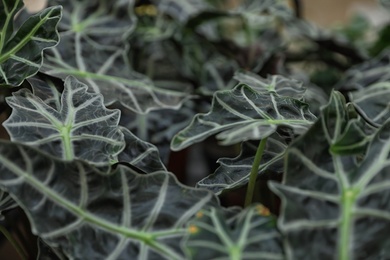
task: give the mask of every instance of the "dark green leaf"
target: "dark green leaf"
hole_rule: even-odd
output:
[[[2,0],[0,3],[0,86],[18,86],[27,78],[37,73],[41,66],[42,62],[42,50],[55,46],[59,40],[57,29],[57,25],[61,17],[61,12],[62,8],[59,6],[48,8],[28,18],[21,26],[18,31],[14,32],[13,24],[15,14],[20,10],[23,5],[22,0]]]
[[[191,124],[177,134],[173,139],[171,143],[171,149],[175,150],[179,150],[198,142],[205,140],[208,137],[218,133],[216,137],[222,141],[221,143],[227,145],[236,143],[247,140],[259,140],[267,137],[274,133],[280,127],[286,127],[292,129],[298,134],[302,133],[314,122],[315,116],[308,109],[308,105],[296,99],[288,97],[283,97],[274,92],[267,94],[260,93],[246,85],[240,84],[232,90],[222,91],[217,91],[214,95],[211,111],[206,114],[197,114],[194,118]]]
[[[276,229],[275,218],[271,216],[267,208],[261,205],[255,205],[230,218],[226,218],[221,210],[215,208],[200,211],[196,214],[196,218],[188,223],[188,235],[182,246],[186,249],[188,259],[258,259],[271,260],[284,259],[281,237],[278,230]]]
[[[197,187],[209,189],[218,195],[230,189],[238,188],[247,184],[254,160],[255,154],[258,146],[250,142],[243,142],[241,154],[234,158],[222,158],[217,161],[220,165],[214,173],[197,182]],[[271,137],[267,138],[267,143],[258,171],[259,177],[279,175],[283,172],[283,158],[285,150],[287,146],[285,143],[276,139]]]
[[[3,123],[13,141],[37,147],[55,156],[68,160],[81,159],[98,164],[106,164],[111,161],[116,161],[116,157],[123,149],[125,145],[122,132],[118,128],[120,110],[110,110],[105,108],[102,95],[87,92],[87,86],[81,83],[72,77],[68,77],[65,81],[63,94],[59,94],[56,89],[42,81],[32,80],[33,93],[26,89],[22,89],[6,99],[8,104],[13,108],[12,115]]]
[[[390,241],[386,233],[390,230],[389,186],[390,160],[390,121],[384,124],[371,141],[365,153],[356,153],[356,149],[350,149],[352,142],[339,142],[343,140],[352,141],[359,147],[372,139],[363,135],[353,136],[359,128],[359,119],[350,118],[342,94],[334,92],[328,105],[322,109],[321,115],[318,120],[308,132],[294,141],[286,151],[286,166],[284,178],[282,184],[271,183],[271,189],[282,198],[282,207],[278,225],[286,240],[285,246],[288,259],[387,259],[390,255],[389,249]],[[335,150],[344,152],[339,155]]]
[[[189,188],[179,184],[172,174],[162,171],[146,175],[139,175],[127,167],[120,165],[108,175],[102,175],[89,165],[77,160],[70,162],[59,160],[30,147],[4,141],[0,141],[0,187],[8,191],[29,216],[33,232],[41,237],[49,245],[59,246],[70,259],[183,259],[183,253],[180,247],[181,238],[186,234],[184,226],[195,213],[208,206],[218,207],[217,199],[212,193],[204,190]]]

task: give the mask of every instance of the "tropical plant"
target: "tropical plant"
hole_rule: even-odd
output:
[[[295,12],[283,1],[262,1],[248,0],[229,8],[224,0],[216,1],[199,0],[183,1],[158,0],[146,1],[118,0],[113,1],[51,0],[48,8],[34,15],[22,10],[22,0],[2,0],[0,4],[0,82],[3,125],[9,136],[0,140],[0,230],[14,246],[22,258],[59,259],[384,259],[390,258],[390,242],[386,230],[390,229],[389,189],[390,183],[390,80],[389,73],[390,55],[380,33],[375,42],[367,41],[351,27],[332,31],[321,29],[300,18],[298,0]],[[222,146],[229,146],[238,151],[235,158],[218,157],[219,166],[198,179],[195,187],[179,182],[171,164],[182,163],[175,156],[199,143],[206,149],[214,138]],[[17,209],[22,209],[27,217],[39,252],[31,252],[13,237],[14,228],[6,223]],[[240,197],[240,203],[225,201],[231,193]],[[184,164],[190,165],[191,156],[184,157]],[[382,0],[382,6],[388,9],[388,1]]]

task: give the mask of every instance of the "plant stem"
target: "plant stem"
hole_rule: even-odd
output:
[[[0,231],[12,245],[15,249],[18,254],[19,254],[22,259],[27,259],[27,256],[25,251],[20,245],[12,236],[8,231],[8,230],[1,225],[0,226]]]
[[[267,137],[261,140],[258,147],[253,164],[251,169],[247,190],[245,200],[245,207],[248,207],[252,202],[254,191],[255,186],[258,173],[258,169],[260,165],[261,160],[265,147],[267,141]]]
[[[342,201],[342,215],[340,231],[340,236],[338,248],[339,252],[339,260],[345,260],[352,259],[351,252],[350,244],[351,236],[352,229],[353,207],[355,203],[357,195],[355,190],[351,189],[347,189],[343,194]]]

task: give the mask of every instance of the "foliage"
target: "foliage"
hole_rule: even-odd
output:
[[[296,16],[284,1],[243,1],[240,5],[228,7],[226,1],[193,0],[189,1],[154,0],[146,1],[51,0],[45,10],[33,15],[21,10],[23,1],[0,1],[0,105],[6,118],[2,124],[10,138],[0,140],[0,218],[7,219],[17,206],[24,211],[38,240],[39,254],[28,256],[46,259],[379,259],[390,259],[390,241],[386,232],[390,227],[389,191],[390,151],[390,109],[389,52],[384,44],[387,25],[380,28],[376,42],[366,41],[364,30],[377,30],[359,18],[353,23],[333,31],[321,29]],[[179,161],[174,155],[199,144],[208,149],[214,138],[220,146],[229,145],[238,151],[233,159],[217,154],[219,166],[198,178],[195,187],[179,183],[171,164],[191,165],[189,161]],[[236,190],[247,187],[244,209],[241,203],[225,203],[228,196],[243,197]],[[22,256],[27,254],[23,247],[13,241]],[[387,9],[388,1],[382,0],[382,5]]]

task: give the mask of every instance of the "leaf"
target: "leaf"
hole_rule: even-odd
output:
[[[184,224],[197,212],[208,205],[218,207],[218,201],[211,192],[186,187],[178,183],[172,174],[162,171],[146,175],[139,175],[127,167],[120,165],[108,175],[102,175],[88,164],[77,160],[70,162],[57,159],[30,147],[5,141],[0,141],[0,187],[8,191],[29,216],[33,232],[39,236],[49,245],[60,246],[66,255],[72,259],[183,259],[183,254],[179,242],[185,233]]]
[[[389,11],[390,11],[390,1],[388,0],[380,0],[381,5],[384,7]]]
[[[118,156],[118,161],[128,163],[144,171],[147,173],[151,173],[157,171],[166,171],[166,168],[162,162],[160,158],[158,149],[153,145],[147,142],[143,141],[136,136],[127,129],[121,126],[120,129],[124,135],[124,139],[126,146],[122,152]]]
[[[124,110],[121,116],[121,124],[134,133],[141,139],[156,145],[158,149],[163,162],[168,164],[169,157],[171,152],[170,147],[170,142],[175,134],[181,129],[189,124],[195,112],[192,102],[187,102],[178,110],[166,109],[162,109],[158,111],[152,111],[147,114],[137,114]]]
[[[257,140],[265,138],[269,136],[276,131],[278,127],[285,127],[293,129],[297,133],[301,133],[305,131],[307,127],[311,125],[315,118],[310,112],[307,105],[296,99],[288,97],[282,97],[273,92],[266,94],[262,94],[244,84],[240,84],[232,90],[218,91],[214,94],[211,111],[206,114],[197,114],[189,126],[179,132],[172,140],[171,145],[171,150],[180,150],[193,144],[204,140],[208,137],[217,134],[218,139],[222,140],[221,144],[225,145],[232,144],[247,140]]]
[[[248,85],[249,86],[260,94],[268,94],[272,92],[276,92],[278,96],[292,97],[297,99],[301,99],[304,97],[306,89],[300,81],[294,79],[290,79],[280,75],[270,75],[265,79],[251,72],[244,71],[242,72],[237,72],[234,77],[239,83]]]
[[[168,107],[177,109],[183,102],[189,98],[188,90],[156,87],[152,81],[144,75],[136,72],[131,68],[128,61],[129,47],[127,41],[135,26],[136,17],[132,12],[133,1],[68,1],[64,7],[64,17],[59,25],[61,41],[57,46],[45,54],[45,62],[41,70],[49,75],[65,79],[69,74],[88,85],[90,91],[103,94],[106,106],[118,101],[127,108],[138,113],[146,113],[152,110]]]
[[[387,259],[390,255],[389,249],[390,241],[385,231],[390,229],[389,188],[390,121],[387,121],[372,139],[367,137],[362,140],[357,140],[349,130],[358,128],[358,119],[349,117],[343,96],[337,92],[333,92],[330,101],[327,106],[322,109],[319,119],[308,132],[294,141],[286,151],[285,175],[282,184],[271,182],[271,189],[281,197],[282,201],[281,214],[279,220],[279,227],[286,240],[285,247],[288,259]],[[344,144],[338,140],[347,138],[354,139],[357,150],[351,149],[351,143],[347,144],[346,152],[339,154],[332,151],[337,150],[342,150]],[[362,151],[360,143],[370,141],[368,148]],[[335,150],[336,145],[341,146]],[[356,124],[355,128],[350,126]]]
[[[59,6],[48,8],[35,15],[29,17],[17,31],[14,31],[13,23],[15,14],[24,6],[22,0],[4,0],[0,2],[0,86],[18,86],[27,78],[36,74],[40,68],[42,63],[42,50],[55,46],[59,40],[57,29],[57,25],[61,17],[62,8]]]
[[[183,245],[186,250],[188,259],[274,259],[284,259],[281,237],[276,227],[275,218],[271,216],[268,209],[261,205],[256,205],[246,209],[235,216],[227,219],[221,211],[215,208],[208,210],[202,210],[197,213],[195,218],[188,223],[188,233]]]
[[[335,87],[335,89],[340,90],[352,91],[355,90],[361,90],[367,87],[376,83],[390,81],[389,65],[390,67],[390,51],[384,51],[379,57],[369,60],[353,67],[346,71],[345,74],[344,79],[338,83]]]
[[[8,193],[0,189],[0,221],[2,221],[4,216],[2,214],[3,211],[9,210],[14,208],[18,206],[16,202],[10,197]]]
[[[390,117],[390,81],[385,82],[379,82],[357,91],[349,93],[351,101],[362,116],[366,120],[376,127],[378,127],[385,123]]]
[[[51,99],[43,94],[50,87],[41,81],[31,80],[34,93],[46,98],[44,101],[26,89],[22,89],[6,99],[7,103],[13,108],[11,115],[3,124],[14,142],[19,142],[37,147],[46,152],[66,160],[81,159],[97,164],[106,164],[111,161],[116,160],[116,156],[122,151],[125,145],[122,132],[118,128],[120,110],[109,110],[104,107],[103,98],[100,94],[91,93],[87,92],[87,86],[81,83],[71,76],[65,80],[63,95],[54,95]],[[55,93],[55,89],[51,88],[52,93]]]
[[[242,144],[241,153],[235,158],[222,158],[217,161],[220,165],[213,174],[209,175],[198,182],[196,187],[209,189],[218,195],[228,190],[241,187],[248,183],[249,177],[254,160],[255,154],[258,146],[250,142],[243,142]],[[283,171],[283,163],[284,153],[287,147],[287,145],[281,141],[272,137],[267,138],[267,143],[258,171],[258,175],[262,177],[267,176],[281,175]]]

